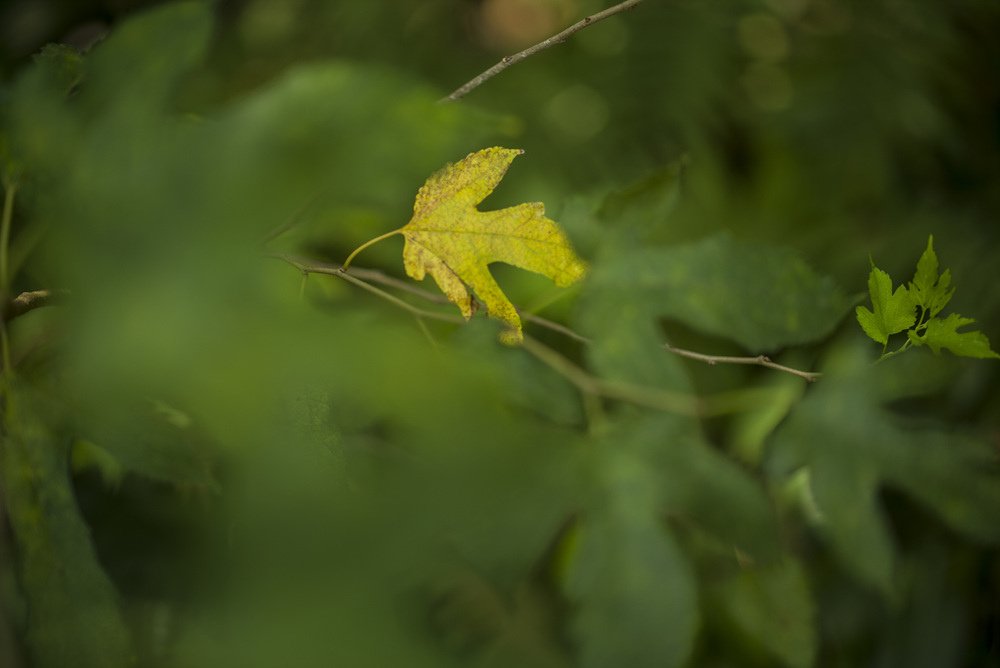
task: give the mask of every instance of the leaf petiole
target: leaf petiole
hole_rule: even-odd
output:
[[[889,352],[885,352],[885,346],[883,349],[883,353],[876,362],[877,363],[894,356],[899,354],[911,347],[912,343],[908,338],[898,349]]]
[[[402,229],[400,228],[378,236],[364,243],[351,252],[341,266],[342,271],[348,269],[354,258],[363,250],[379,242],[397,234],[402,234]]]

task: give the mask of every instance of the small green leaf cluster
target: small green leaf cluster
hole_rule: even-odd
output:
[[[927,346],[937,355],[943,347],[956,355],[977,358],[1000,358],[990,347],[989,339],[980,330],[959,332],[960,328],[973,323],[974,319],[952,313],[942,319],[939,315],[952,298],[955,288],[951,284],[951,273],[948,268],[939,274],[939,261],[933,247],[933,236],[930,236],[925,250],[919,259],[913,280],[906,285],[899,285],[894,291],[890,275],[876,266],[873,261],[868,283],[872,309],[861,306],[856,307],[857,320],[870,339],[883,345],[881,360],[897,354],[913,346]],[[896,350],[888,351],[889,337],[906,331],[906,339]]]

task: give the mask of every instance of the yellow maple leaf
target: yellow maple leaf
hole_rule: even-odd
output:
[[[476,207],[500,182],[514,158],[524,152],[519,149],[493,147],[471,153],[459,162],[449,165],[426,181],[416,196],[413,216],[407,225],[393,232],[405,236],[403,256],[405,270],[413,279],[421,280],[429,273],[450,301],[456,304],[466,319],[471,318],[474,302],[470,290],[486,308],[489,315],[509,325],[501,338],[509,344],[523,340],[520,316],[491,274],[487,266],[493,262],[502,262],[547,276],[562,287],[572,284],[584,275],[587,265],[575,254],[566,236],[555,222],[545,217],[543,203],[527,203],[495,211],[479,211]],[[358,251],[345,260],[346,267]]]

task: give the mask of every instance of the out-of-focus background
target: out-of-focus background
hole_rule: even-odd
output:
[[[590,28],[476,91],[465,103],[507,117],[499,135],[530,150],[541,147],[521,169],[544,195],[632,182],[683,155],[697,162],[691,177],[712,194],[701,202],[703,218],[759,238],[794,239],[829,269],[853,278],[869,252],[891,266],[901,228],[912,232],[913,246],[897,250],[904,263],[927,232],[940,231],[944,219],[960,247],[952,265],[992,266],[996,259],[978,236],[993,240],[990,212],[996,211],[997,48],[992,37],[997,11],[990,2],[913,3],[812,0],[771,0],[764,2],[645,2],[639,15],[625,13]],[[592,0],[433,0],[355,3],[297,0],[212,2],[216,19],[206,66],[188,86],[198,105],[219,104],[275,80],[295,66],[341,58],[399,70],[445,93],[506,56],[610,4]],[[2,9],[2,70],[8,77],[46,43],[56,41],[88,49],[119,21],[153,1],[61,2],[54,0],[13,1]],[[984,286],[994,309],[998,298],[993,287]],[[859,261],[851,242],[863,245]]]
[[[498,61],[613,3],[596,0],[259,0],[200,2],[9,0],[0,6],[0,154],[7,202],[3,298],[38,289],[67,289],[69,298],[5,322],[0,577],[0,665],[13,668],[74,666],[990,666],[1000,659],[1000,400],[998,363],[915,349],[875,365],[880,346],[864,338],[854,318],[873,261],[898,283],[909,281],[929,238],[957,290],[948,308],[1000,343],[1000,4],[985,0],[647,0],[515,65],[453,104],[438,99]],[[442,165],[493,144],[526,149],[483,209],[540,200],[593,268],[585,284],[566,290],[508,266],[490,267],[518,307],[572,327],[593,344],[527,323],[525,331],[598,384],[573,383],[543,359],[496,343],[497,326],[480,315],[464,326],[424,319],[331,276],[303,275],[275,254],[337,264],[358,244],[407,223],[419,185]],[[789,366],[825,373],[816,383],[768,369],[681,361],[659,348],[662,339],[706,354],[771,355]],[[719,416],[699,419],[662,411],[664,392],[713,397]],[[363,252],[356,264],[403,279],[398,236]],[[653,386],[637,403],[587,390],[603,383]],[[451,310],[394,289],[421,308]]]

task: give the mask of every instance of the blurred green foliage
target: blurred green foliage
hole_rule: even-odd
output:
[[[108,36],[86,52],[53,45],[22,61],[6,50],[0,98],[0,153],[6,209],[0,505],[0,663],[5,666],[694,666],[990,666],[1000,660],[1000,397],[997,364],[918,349],[882,362],[849,313],[862,299],[871,255],[893,276],[906,276],[931,232],[960,289],[949,305],[1000,338],[998,115],[1000,7],[985,1],[650,0],[506,71],[456,104],[436,101],[483,68],[606,4],[595,0],[412,0],[357,2],[249,0],[237,3],[174,3],[115,19]],[[542,200],[592,266],[581,287],[557,291],[536,276],[492,267],[516,305],[572,328],[575,338],[526,320],[525,332],[552,354],[498,345],[498,327],[479,314],[465,326],[423,319],[333,276],[302,275],[275,254],[337,263],[356,245],[406,222],[416,189],[440,166],[490,144],[526,148],[527,155],[484,208]],[[824,373],[816,382],[753,365],[708,365],[664,351],[664,342],[712,355],[770,355],[790,366]],[[14,315],[13,297],[39,288],[70,291],[60,304]],[[399,239],[366,250],[364,263],[402,278]],[[680,398],[715,411],[711,417],[655,409]],[[382,284],[422,309],[440,306]]]

